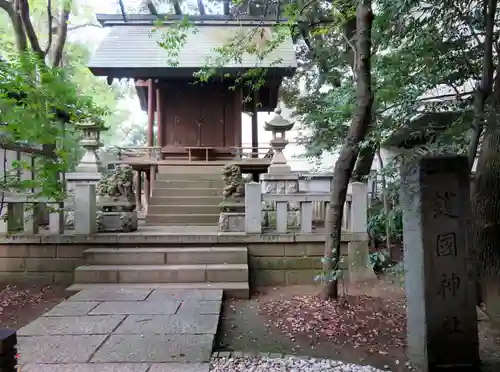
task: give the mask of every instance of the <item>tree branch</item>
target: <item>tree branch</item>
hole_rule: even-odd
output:
[[[60,66],[62,60],[63,54],[63,49],[65,45],[67,37],[68,29],[68,19],[70,14],[71,6],[71,2],[62,2],[61,7],[61,11],[59,17],[59,25],[54,47],[53,49],[51,65],[55,67]]]
[[[47,0],[47,6],[48,26],[48,38],[47,45],[44,51],[44,55],[47,55],[51,47],[52,43],[52,37],[53,39],[52,32],[52,25],[53,19],[52,14],[52,10],[51,8],[52,4],[51,0]]]
[[[486,103],[492,92],[493,86],[493,51],[494,33],[495,17],[497,10],[497,0],[488,0],[485,17],[486,25],[485,29],[486,33],[484,43],[484,51],[482,77],[478,88],[475,95],[474,104],[474,113],[472,129],[468,132],[471,139],[468,148],[469,169],[471,170],[477,155],[479,140],[483,131],[484,123],[484,114]]]
[[[19,0],[19,9],[20,15],[25,32],[30,43],[32,51],[43,61],[45,57],[45,52],[41,49],[39,41],[30,18],[30,10],[28,0]]]
[[[16,11],[13,3],[6,0],[0,0],[0,8],[6,12],[10,19],[13,26],[16,42],[17,49],[21,52],[26,51],[27,47],[27,42],[26,35],[23,28],[22,21],[19,15]]]
[[[204,5],[203,0],[197,0],[198,7],[200,14],[201,15],[205,15],[206,13]]]
[[[174,6],[175,13],[178,15],[181,15],[182,14],[182,10],[179,3],[179,0],[174,0],[173,6]]]

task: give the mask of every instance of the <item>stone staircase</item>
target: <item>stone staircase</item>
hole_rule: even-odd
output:
[[[159,170],[146,216],[146,224],[156,226],[179,226],[192,225],[196,226],[217,225],[220,211],[219,206],[223,185],[220,166],[162,166]]]
[[[202,243],[163,243],[159,240],[153,243],[148,243],[139,237],[135,245],[125,242],[117,246],[98,245],[84,251],[85,265],[76,268],[74,278],[75,284],[68,290],[98,289],[155,288],[180,290],[185,289],[222,289],[227,296],[238,298],[249,298],[247,246],[208,246]],[[146,224],[154,226],[187,226],[214,226],[214,234],[219,216],[219,205],[222,191],[221,166],[200,167],[195,165],[183,167],[160,167],[146,219]]]
[[[206,288],[221,289],[231,297],[242,298],[249,298],[247,248],[242,246],[226,247],[182,246],[178,247],[137,247],[133,248],[125,247],[111,248],[105,247],[91,248],[84,251],[85,265],[75,268],[75,283],[69,290],[79,290],[93,288],[151,288],[174,289],[202,289]]]

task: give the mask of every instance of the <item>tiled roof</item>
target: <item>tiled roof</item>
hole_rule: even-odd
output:
[[[228,44],[234,36],[241,32],[256,34],[254,26],[250,27],[216,25],[199,27],[196,32],[186,30],[186,39],[177,56],[173,56],[165,49],[158,45],[163,33],[168,31],[168,27],[163,27],[156,32],[152,32],[154,26],[149,25],[113,26],[89,63],[89,68],[93,69],[148,68],[201,68],[207,66],[207,60],[216,60],[220,55],[214,48],[221,47]],[[224,68],[250,68],[259,67],[290,68],[295,69],[297,65],[295,50],[291,36],[287,36],[284,41],[271,52],[261,61],[253,54],[243,54],[241,63],[234,61],[224,64]],[[271,39],[275,34],[271,27],[261,27],[257,33],[265,35],[265,39]],[[255,36],[255,40],[261,40],[260,36]],[[177,62],[175,66],[171,66],[173,61]]]

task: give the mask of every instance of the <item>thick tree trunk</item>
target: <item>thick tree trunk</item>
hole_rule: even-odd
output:
[[[343,210],[346,198],[348,184],[359,153],[359,146],[365,137],[371,122],[373,99],[371,84],[371,32],[373,20],[373,16],[371,0],[362,0],[358,5],[356,13],[357,24],[356,51],[356,76],[357,108],[345,141],[340,151],[338,160],[335,165],[332,186],[332,194],[330,202],[330,211],[327,221],[327,230],[325,240],[325,248],[323,266],[323,273],[328,279],[321,291],[322,299],[338,298],[338,290],[336,273],[340,259],[340,245]],[[333,277],[329,276],[334,273]]]
[[[494,70],[493,57],[493,43],[495,18],[497,7],[497,0],[487,0],[487,4],[484,15],[485,21],[485,33],[484,50],[482,76],[479,86],[477,87],[474,99],[474,117],[472,127],[469,132],[470,140],[468,150],[469,169],[472,170],[474,162],[476,158],[480,138],[483,131],[484,123],[484,114],[486,103],[492,92],[493,70]]]
[[[388,196],[386,178],[383,172],[384,164],[380,151],[379,147],[376,152],[379,164],[379,167],[381,171],[382,190],[383,202],[383,206],[385,217],[386,215],[385,222],[386,248],[388,250],[389,260],[391,263],[393,260],[391,241],[391,232],[389,216],[390,212],[390,206]]]
[[[353,173],[351,177],[352,181],[357,181],[362,182],[370,173],[371,169],[375,156],[377,150],[375,146],[366,146],[361,149],[358,156]]]
[[[498,64],[495,79],[495,83],[492,100],[489,106],[489,113],[482,147],[479,155],[472,195],[473,211],[473,223],[475,228],[474,245],[477,255],[478,291],[478,302],[483,301],[489,314],[500,320],[500,183],[500,136],[500,64]]]
[[[477,252],[478,272],[481,295],[478,299],[483,301],[489,314],[500,318],[500,245],[500,151],[500,128],[486,129],[481,155],[478,160],[473,197],[473,220],[475,227],[475,235],[474,246]]]

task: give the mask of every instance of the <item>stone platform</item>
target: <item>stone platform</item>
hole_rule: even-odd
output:
[[[210,359],[217,329],[222,301],[222,290],[115,289],[117,290],[83,290],[57,306],[50,311],[18,331],[20,362],[23,372],[180,372],[208,372],[208,363]]]

